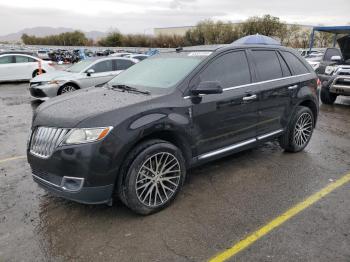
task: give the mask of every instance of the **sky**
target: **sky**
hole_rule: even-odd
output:
[[[193,25],[204,19],[209,19],[238,22],[251,16],[269,14],[279,17],[282,21],[308,25],[350,25],[350,0],[272,0],[166,0],[62,0],[58,1],[50,0],[2,0],[0,4],[0,35],[3,35],[16,32],[25,28],[40,26],[65,27],[88,31],[96,30],[101,31],[111,31],[117,29],[123,33],[140,33],[153,34],[153,28],[162,27]]]

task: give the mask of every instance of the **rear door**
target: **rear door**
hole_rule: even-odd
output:
[[[262,49],[253,49],[250,53],[254,62],[257,80],[257,84],[259,85],[258,92],[259,97],[258,114],[257,136],[261,139],[275,135],[282,132],[286,124],[286,120],[291,111],[291,94],[293,90],[298,88],[298,83],[291,77],[291,73],[289,68],[284,60],[276,50]]]
[[[14,79],[20,80],[24,80],[31,79],[34,71],[38,68],[38,64],[37,61],[32,58],[28,56],[22,55],[15,55],[15,67],[16,69],[14,73]]]
[[[257,108],[258,102],[256,94],[256,88],[252,81],[250,70],[245,50],[227,52],[210,61],[207,67],[202,70],[197,76],[192,79],[190,86],[193,87],[204,81],[219,81],[224,90],[222,94],[203,95],[201,102],[192,106],[192,114],[194,127],[193,130],[196,146],[197,153],[200,159],[210,158],[246,145],[255,141],[257,118]]]
[[[15,68],[14,66],[15,64],[14,56],[12,55],[2,55],[4,56],[0,56],[0,81],[4,81],[13,80]]]

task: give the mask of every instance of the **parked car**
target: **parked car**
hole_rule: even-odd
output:
[[[326,48],[323,52],[313,53],[305,57],[305,58],[310,64],[316,72],[318,74],[324,74],[325,68],[329,65],[334,63],[333,59],[332,58],[341,56],[341,52],[340,49],[336,48]]]
[[[128,207],[140,214],[148,214],[159,211],[170,204],[182,188],[188,168],[243,150],[254,147],[261,143],[278,138],[282,148],[289,152],[298,152],[304,149],[309,142],[318,116],[317,79],[316,73],[295,50],[275,45],[228,45],[224,47],[193,50],[179,49],[175,52],[158,54],[139,63],[114,78],[103,87],[81,90],[66,96],[56,98],[39,106],[34,115],[27,153],[28,161],[32,169],[33,179],[43,188],[59,196],[83,203],[96,204],[112,202],[113,196],[117,195]]]
[[[47,74],[37,76],[30,81],[30,87],[29,89],[32,96],[39,99],[45,99],[84,88],[99,85],[107,82],[124,70],[138,62],[138,60],[127,58],[110,57],[106,58],[91,58],[83,60],[62,71],[57,71]]]
[[[42,59],[45,60],[50,60],[49,53],[51,52],[48,50],[38,50],[37,52],[37,56]]]
[[[39,63],[41,63],[42,73],[46,73],[56,71],[51,61],[45,61],[37,57],[25,54],[13,53],[7,53],[5,54],[0,54],[0,81],[13,81],[28,80],[38,75],[40,71]]]
[[[140,61],[141,61],[149,57],[149,55],[141,54],[133,54],[129,55],[125,56],[125,57],[139,60]]]
[[[329,61],[322,66],[322,70],[319,70],[318,75],[322,83],[320,95],[321,101],[325,104],[333,104],[339,95],[346,96],[350,96],[350,35],[347,35],[338,39],[338,43],[340,47],[341,53],[336,52],[332,52],[329,56],[331,56]]]
[[[132,53],[126,52],[117,52],[115,53],[109,54],[109,56],[118,57],[125,57],[131,55],[132,55]]]

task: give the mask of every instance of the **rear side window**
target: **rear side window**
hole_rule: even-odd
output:
[[[278,52],[278,56],[282,70],[283,76],[291,76],[291,74],[290,70],[287,65],[285,61],[279,53]]]
[[[290,68],[293,70],[295,76],[296,75],[308,73],[309,73],[309,71],[307,67],[293,54],[289,52],[285,51],[282,51],[282,54]]]
[[[272,80],[273,79],[282,78],[282,70],[276,52],[273,50],[254,50],[256,51],[252,51],[257,71],[260,78],[260,81]]]
[[[13,61],[13,56],[2,56],[4,57],[0,57],[0,64],[5,64],[12,63]]]
[[[99,73],[104,72],[113,71],[112,62],[112,60],[106,60],[108,61],[103,61],[96,64],[92,66],[92,69],[94,69],[95,73]]]
[[[248,62],[244,51],[237,51],[235,52],[228,53],[219,57],[212,62],[201,72],[199,76],[201,81],[220,81],[222,88],[226,88],[241,85],[247,84],[251,82],[251,77]]]
[[[129,60],[125,60],[119,59],[115,62],[117,62],[117,70],[125,70],[129,68],[131,66],[135,64],[131,61]]]

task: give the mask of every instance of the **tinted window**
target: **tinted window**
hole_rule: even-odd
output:
[[[0,64],[5,64],[12,63],[12,60],[13,56],[2,56],[4,57],[0,57]]]
[[[325,53],[324,57],[324,61],[331,61],[331,57],[334,56],[341,56],[341,54],[339,50],[337,49],[327,49],[327,51]]]
[[[15,59],[16,63],[21,63],[34,62],[32,58],[25,56],[15,56]]]
[[[91,69],[94,69],[95,73],[105,72],[112,71],[113,71],[112,62],[112,60],[106,60],[108,61],[103,61],[96,64],[91,67]]]
[[[135,64],[131,61],[129,60],[125,60],[119,59],[117,61],[117,70],[125,70],[131,66]]]
[[[248,64],[246,56],[244,51],[238,51],[225,54],[219,57],[209,64],[200,74],[200,81],[219,81],[224,89],[225,88],[251,83],[251,78]]]
[[[254,60],[256,65],[257,72],[260,78],[260,81],[262,81],[280,78],[284,75],[282,75],[282,70],[277,56],[275,51],[271,50],[272,51],[266,50],[256,50],[258,51],[253,51]]]
[[[283,74],[283,76],[291,76],[291,74],[290,70],[287,65],[285,61],[279,53],[278,52],[278,56],[282,70]]]
[[[307,67],[293,54],[289,52],[283,51],[282,54],[290,68],[293,70],[295,76],[296,75],[308,73],[309,73],[309,71]]]

